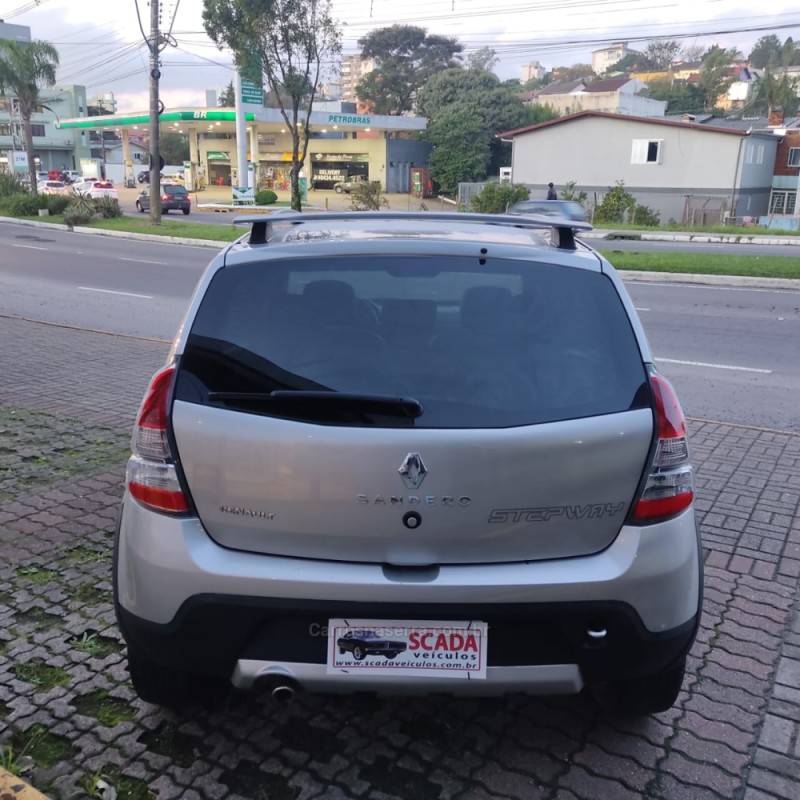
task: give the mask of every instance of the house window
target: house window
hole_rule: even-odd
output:
[[[632,141],[632,154],[631,163],[636,164],[644,164],[649,163],[656,164],[660,164],[662,160],[662,150],[663,140],[651,140],[641,139]]]
[[[759,144],[756,149],[756,164],[763,164],[765,147],[763,144]]]
[[[31,127],[32,136],[37,137],[45,137],[45,125],[41,124],[32,124]]]
[[[10,124],[6,123],[0,123],[0,136],[12,136],[12,129]]]
[[[770,200],[770,214],[794,215],[796,208],[797,194],[797,190],[773,190]]]
[[[800,167],[800,147],[793,147],[789,149],[788,166],[793,167]]]

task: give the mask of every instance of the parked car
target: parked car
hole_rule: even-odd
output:
[[[37,185],[37,191],[41,194],[50,194],[54,195],[63,194],[72,194],[72,188],[61,181],[51,180],[47,180],[45,181],[40,181]]]
[[[85,193],[93,199],[98,199],[102,197],[108,197],[114,199],[118,199],[118,194],[111,181],[103,181],[99,180],[91,183]]]
[[[677,699],[701,613],[702,568],[686,422],[674,389],[658,370],[632,301],[611,263],[574,236],[591,225],[564,217],[397,212],[306,214],[284,211],[236,221],[252,230],[216,255],[201,278],[165,365],[153,378],[137,414],[114,552],[114,597],[133,686],[142,700],[168,706],[196,700],[232,683],[242,689],[266,683],[275,697],[289,698],[298,690],[492,694],[589,692],[614,713],[645,714],[668,709]],[[407,643],[407,653],[387,660],[350,655],[346,631],[374,631],[380,641]]]
[[[176,184],[163,184],[161,187],[161,207],[162,213],[166,213],[172,210],[181,210],[184,215],[189,215],[191,210],[191,198],[189,193],[184,186]],[[136,207],[139,212],[143,213],[149,211],[150,207],[150,199],[149,190],[145,190],[141,192],[136,201]]]
[[[37,183],[40,182],[49,180],[48,173],[47,171],[39,171],[36,173],[37,179]]]
[[[337,640],[337,644],[340,654],[351,653],[356,661],[362,661],[369,655],[383,656],[391,660],[407,649],[407,642],[398,640],[394,641],[381,638],[374,630],[349,631]]]
[[[96,182],[100,181],[100,179],[92,177],[81,177],[72,184],[73,191],[78,194],[88,194]]]
[[[585,221],[586,217],[585,212],[581,205],[577,201],[557,200],[524,200],[516,203],[509,207],[507,214],[520,214],[554,216],[560,216],[579,221]]]
[[[161,179],[162,183],[166,184],[170,183],[184,185],[185,183],[184,175],[181,173],[166,173],[161,175]]]
[[[367,179],[362,176],[352,176],[343,181],[335,183],[333,188],[336,193],[350,193],[356,189],[359,185],[363,184]]]
[[[78,172],[74,170],[66,170],[61,173],[61,180],[66,183],[70,184],[74,184],[82,179],[82,175]]]

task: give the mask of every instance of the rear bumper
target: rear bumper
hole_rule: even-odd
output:
[[[670,522],[645,528],[625,527],[610,548],[591,556],[547,562],[448,566],[411,570],[365,564],[278,557],[226,550],[210,539],[196,518],[172,518],[148,511],[126,495],[120,523],[115,561],[115,594],[120,627],[129,644],[154,662],[232,679],[240,685],[281,674],[321,689],[352,691],[356,684],[325,673],[327,639],[320,632],[331,618],[363,618],[387,620],[481,620],[489,623],[488,675],[481,692],[522,690],[538,692],[579,690],[581,681],[641,675],[659,671],[686,654],[695,637],[701,600],[702,565],[693,509]],[[433,677],[431,691],[470,691],[460,681]],[[601,640],[588,635],[588,629],[608,631]],[[391,679],[391,690],[402,690],[405,680]],[[368,678],[368,688],[383,690],[379,680]],[[415,678],[413,691],[429,690]]]
[[[308,688],[330,691],[439,691],[488,694],[510,691],[571,693],[580,690],[584,682],[633,677],[658,672],[684,656],[694,640],[699,614],[675,629],[654,634],[646,630],[634,610],[622,603],[503,604],[484,607],[468,604],[434,606],[411,603],[403,604],[305,601],[264,598],[197,596],[186,602],[174,620],[166,625],[152,624],[118,608],[120,626],[128,644],[154,662],[233,680],[242,689],[264,679],[296,682]],[[326,668],[328,620],[332,618],[365,618],[385,620],[479,620],[488,622],[487,678],[477,681],[422,676],[410,678],[328,674]],[[607,633],[601,640],[589,634],[603,629]]]

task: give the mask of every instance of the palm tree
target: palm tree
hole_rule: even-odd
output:
[[[0,40],[0,95],[9,95],[17,99],[23,127],[32,192],[36,194],[35,165],[31,119],[32,115],[40,104],[40,90],[45,87],[52,87],[56,81],[56,72],[59,62],[59,54],[55,47],[47,41],[37,40],[29,43],[6,40]]]

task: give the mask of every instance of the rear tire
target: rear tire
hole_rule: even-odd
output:
[[[132,684],[136,693],[143,701],[167,708],[177,709],[191,704],[206,705],[224,697],[228,688],[223,681],[156,664],[128,646],[128,666]]]
[[[190,213],[190,209],[184,209],[182,210],[184,215],[189,215]]]
[[[343,188],[341,187],[335,187],[334,189],[335,193],[340,194],[343,192]]]
[[[357,661],[361,661],[365,658],[366,654],[363,649],[363,648],[358,645],[354,647],[352,652],[355,660]]]
[[[591,687],[592,694],[599,705],[612,714],[628,717],[644,716],[665,711],[673,707],[681,690],[685,673],[686,661],[685,656],[676,664],[662,672],[637,678],[599,683]]]
[[[142,205],[138,200],[136,203],[136,208],[140,213],[144,213],[144,209]]]

